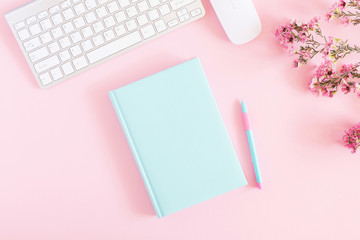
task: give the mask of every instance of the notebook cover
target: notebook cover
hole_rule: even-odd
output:
[[[196,58],[116,90],[110,91],[109,95],[122,126],[143,179],[157,216],[160,218],[206,200],[248,184],[246,180],[229,137],[218,109],[199,59]]]

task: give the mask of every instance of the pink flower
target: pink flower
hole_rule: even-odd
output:
[[[334,43],[334,38],[331,36],[329,36],[327,42],[326,41],[325,46],[323,52],[322,51],[323,57],[325,60],[330,59],[330,50]]]
[[[309,52],[304,50],[303,49],[300,53],[300,54],[302,57],[302,58],[306,59],[310,59],[311,56]]]
[[[329,22],[330,22],[330,21],[332,17],[332,13],[330,12],[328,12],[325,16],[326,21]]]
[[[296,26],[296,22],[295,24],[290,21],[286,24],[287,25],[281,26],[276,30],[275,35],[279,42],[282,47],[290,52],[292,51],[295,38],[294,33],[295,35],[294,30]]]
[[[343,64],[341,68],[340,73],[343,74],[349,72],[353,69],[354,65],[352,64]]]
[[[341,86],[341,91],[345,94],[347,94],[351,92],[351,85],[347,83],[343,83]]]
[[[346,2],[344,0],[340,0],[340,3],[339,1],[337,5],[340,10],[341,10],[345,9],[346,5]]]
[[[351,149],[351,153],[355,153],[359,147],[360,145],[360,122],[358,123],[347,131],[345,131],[345,136],[344,134],[343,141],[344,145],[350,149]]]
[[[336,93],[338,89],[338,84],[336,84],[332,81],[335,76],[336,78],[336,74],[335,65],[332,61],[326,60],[325,61],[325,62],[320,65],[317,69],[315,74],[309,85],[309,88],[311,92],[317,95],[321,95],[326,96],[333,97],[334,93]]]
[[[347,26],[349,25],[350,21],[350,19],[346,16],[345,15],[342,19],[342,23]]]
[[[326,16],[326,21],[329,22],[334,18],[335,18],[335,14],[337,10],[338,4],[336,3],[334,3],[327,13]]]
[[[294,68],[298,68],[299,66],[300,65],[298,60],[294,60],[293,62],[293,66]]]
[[[340,74],[343,75],[344,78],[351,78],[355,75],[353,74],[358,74],[358,70],[359,64],[343,64],[340,70]]]
[[[314,17],[314,18],[310,20],[308,24],[309,28],[313,29],[317,26],[318,26],[320,19],[320,18],[321,17],[318,16]]]

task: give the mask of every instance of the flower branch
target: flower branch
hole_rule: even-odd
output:
[[[298,68],[306,64],[317,55],[322,55],[323,62],[318,66],[314,75],[309,84],[309,88],[311,92],[317,95],[332,97],[339,91],[345,94],[354,93],[360,97],[360,62],[353,64],[344,64],[337,68],[337,62],[352,53],[360,53],[360,47],[350,44],[346,41],[323,34],[319,25],[319,17],[315,17],[305,24],[299,21],[291,20],[277,29],[275,35],[282,47],[288,51],[290,55],[295,56],[294,67]],[[346,26],[350,23],[354,25],[360,24],[360,0],[341,0],[335,3],[326,15],[326,20],[329,22],[335,19],[340,19]],[[343,138],[344,145],[350,149],[353,154],[360,148],[360,122],[346,132]]]

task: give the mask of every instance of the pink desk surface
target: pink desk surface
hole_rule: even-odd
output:
[[[254,1],[262,20],[263,30],[260,36],[249,44],[236,46],[229,42],[218,21],[208,0],[203,0],[208,15],[200,20],[46,91],[39,89],[3,17],[0,21],[0,64],[2,71],[0,86],[0,240],[60,240],[179,239],[242,239],[247,240],[360,239],[360,154],[353,155],[339,143],[345,129],[360,121],[360,100],[355,97],[338,95],[332,99],[313,96],[307,89],[307,82],[315,66],[310,65],[298,71],[291,68],[292,62],[276,42],[274,35],[276,27],[292,17],[307,20],[313,16],[325,13],[332,2],[327,0],[292,0]],[[194,57],[201,59],[217,102],[247,178],[249,185],[159,220],[156,216],[120,125],[110,103],[107,92],[190,59]],[[242,98],[246,99],[252,123],[264,180],[264,191],[257,190],[254,174],[238,101]],[[29,0],[0,1],[0,9],[3,13],[23,4]],[[350,27],[343,31],[360,41],[360,28]],[[329,30],[342,29],[334,24]]]

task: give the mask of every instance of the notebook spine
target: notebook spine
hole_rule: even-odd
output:
[[[121,124],[123,128],[124,132],[129,144],[134,157],[141,175],[145,184],[147,190],[156,213],[159,218],[163,217],[163,215],[161,211],[155,194],[153,190],[152,186],[148,177],[145,170],[138,152],[134,141],[133,140],[132,136],[127,126],[127,124],[118,102],[116,96],[113,92],[109,92],[109,94],[110,98],[115,110]]]

